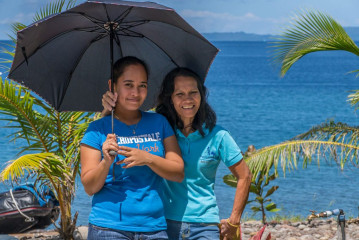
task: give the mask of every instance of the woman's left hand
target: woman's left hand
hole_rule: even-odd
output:
[[[151,163],[151,158],[150,160],[151,155],[147,152],[136,148],[132,148],[124,146],[119,146],[119,149],[117,153],[126,157],[125,159],[116,163],[117,164],[124,164],[126,165],[122,167],[125,168],[130,168],[136,166],[142,166],[147,165]]]
[[[228,223],[227,219],[222,219],[220,223],[220,239],[223,240],[241,240],[241,237],[240,228],[232,226]]]

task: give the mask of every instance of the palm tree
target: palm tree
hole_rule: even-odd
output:
[[[324,157],[338,163],[342,170],[348,161],[358,166],[359,140],[359,128],[342,123],[331,121],[312,128],[307,132],[299,135],[288,141],[276,145],[263,148],[250,156],[247,161],[254,174],[254,179],[262,170],[268,174],[273,163],[275,173],[278,174],[278,167],[281,166],[285,175],[286,169],[293,169],[297,168],[299,158],[303,160],[303,167],[306,167],[315,157],[319,164],[321,158]],[[359,56],[359,48],[347,34],[342,26],[331,17],[325,14],[318,12],[309,11],[303,13],[298,16],[292,26],[285,30],[272,45],[274,49],[274,61],[281,65],[281,75],[284,76],[291,66],[305,55],[313,52],[324,51],[343,50]],[[352,94],[349,95],[349,100],[353,106],[357,106],[359,99],[359,90],[355,90]],[[358,69],[352,72],[359,72]]]
[[[11,81],[0,79],[0,120],[12,123],[6,127],[13,129],[13,133],[9,136],[12,140],[19,140],[25,143],[20,149],[18,158],[9,162],[5,168],[0,174],[0,181],[5,181],[18,182],[29,177],[33,177],[36,179],[35,183],[39,185],[47,185],[55,194],[58,201],[61,215],[60,220],[60,225],[54,224],[63,239],[73,239],[73,233],[76,227],[77,213],[72,217],[71,210],[71,205],[74,198],[76,187],[76,180],[79,174],[79,144],[84,132],[87,128],[89,122],[95,118],[92,113],[69,112],[63,113],[59,113],[52,107],[46,104],[30,91],[26,88]],[[75,3],[73,0],[58,0],[47,5],[35,16],[34,22],[55,13],[61,12],[63,8],[67,9],[73,7]],[[13,27],[14,33],[22,29],[26,26],[17,22]],[[13,51],[8,51],[9,56],[13,56]],[[16,38],[11,37],[15,44]]]
[[[359,127],[353,126],[343,123],[330,121],[314,127],[307,132],[299,135],[290,140],[275,145],[262,148],[244,159],[253,173],[253,182],[264,173],[268,177],[272,170],[277,177],[278,175],[278,168],[282,168],[284,175],[287,170],[292,170],[296,169],[301,159],[304,168],[315,159],[320,164],[321,159],[325,158],[330,161],[334,161],[343,169],[345,164],[349,162],[357,166],[358,162],[359,147],[358,143],[359,139]],[[306,55],[313,52],[324,51],[343,50],[359,56],[359,48],[347,34],[342,26],[331,17],[325,14],[318,12],[308,11],[297,16],[292,26],[283,32],[272,45],[274,49],[274,62],[281,64],[281,76],[284,76],[293,64]],[[359,90],[355,90],[348,97],[351,104],[357,109],[359,100]],[[355,70],[351,72],[359,72],[359,70]]]

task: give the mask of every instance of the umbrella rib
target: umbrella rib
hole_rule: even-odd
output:
[[[78,31],[87,32],[91,33],[96,32],[94,33],[99,33],[103,34],[108,32],[102,30],[104,30],[103,28],[99,28],[96,26],[92,26],[94,27],[80,28],[76,28],[73,30]]]
[[[121,43],[119,38],[117,34],[115,34],[115,41],[118,46],[120,50],[120,56],[123,56],[123,53]]]
[[[178,67],[179,67],[179,66],[167,52],[156,43],[146,36],[142,37],[147,39],[154,44],[160,49],[161,49],[162,52],[166,54],[171,61]]]
[[[115,22],[119,22],[119,24],[123,22],[124,19],[128,16],[131,11],[132,11],[133,7],[130,7],[127,9],[114,20]],[[124,15],[123,17],[121,16]]]
[[[143,37],[145,36],[137,32],[131,31],[126,29],[126,30],[121,31],[121,32],[116,33],[116,35],[128,36],[135,37]],[[127,31],[129,32],[126,32]]]
[[[61,36],[71,32],[75,31],[75,29],[70,29],[70,30],[63,32],[62,32],[59,34],[55,36],[54,36],[43,43],[36,48],[31,54],[27,54],[28,58],[28,60],[40,49],[48,43]],[[14,68],[12,72],[16,71],[24,62],[26,60],[21,61],[15,68]]]
[[[111,22],[111,20],[108,13],[107,8],[105,3],[103,4],[102,4],[106,13],[108,23],[109,22]]]
[[[92,30],[78,29],[73,29],[76,31],[83,32],[92,33],[103,34],[108,35],[107,32],[102,31],[98,31],[99,29]]]
[[[151,21],[149,20],[139,20],[141,21],[132,22],[136,24],[132,25],[130,25],[121,27],[119,30],[128,30],[134,27],[136,27],[147,23]],[[124,24],[123,22],[122,25]],[[127,21],[126,23],[128,23]]]
[[[86,18],[92,22],[93,23],[97,25],[102,28],[105,28],[100,24],[104,24],[105,22],[101,20],[94,17],[93,17],[81,12],[74,12],[68,11],[70,12],[65,12],[62,14],[77,14],[82,16]]]
[[[101,37],[97,36],[93,39],[90,42],[87,47],[84,48],[84,50],[79,56],[75,64],[74,65],[73,69],[72,69],[66,82],[65,92],[64,90],[63,92],[63,96],[62,94],[61,99],[58,106],[59,106],[60,109],[60,105],[61,106],[64,99],[65,95],[67,91],[67,89],[70,83],[70,78],[71,80],[72,75],[77,67],[79,63],[82,58],[82,57],[86,52],[89,46],[95,42],[96,42],[106,37],[108,35],[105,35]]]

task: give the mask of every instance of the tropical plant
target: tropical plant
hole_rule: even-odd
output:
[[[256,178],[252,179],[250,189],[250,193],[254,194],[255,196],[254,200],[248,200],[247,203],[256,203],[256,205],[250,207],[253,213],[252,217],[258,213],[262,213],[262,220],[263,224],[267,224],[266,216],[266,212],[275,212],[280,211],[270,197],[280,186],[273,186],[265,192],[265,190],[271,181],[275,180],[276,178],[275,174],[269,175],[271,176],[266,176],[264,171],[261,171]],[[235,176],[230,174],[223,176],[223,181],[228,185],[235,188],[237,187],[237,180]],[[252,144],[244,155],[244,161],[246,161],[250,155],[255,154],[255,149]]]
[[[303,160],[303,167],[306,167],[315,158],[320,165],[320,160],[324,158],[329,160],[334,160],[343,169],[347,161],[358,166],[358,158],[359,148],[358,144],[359,136],[359,128],[355,126],[350,126],[344,123],[330,121],[314,127],[307,132],[299,135],[288,141],[273,146],[265,147],[250,156],[247,162],[255,177],[263,171],[268,175],[273,164],[275,174],[278,175],[278,167],[281,166],[284,174],[287,170],[296,169],[298,164],[299,160]],[[307,54],[320,51],[343,50],[359,56],[359,48],[347,34],[342,26],[331,17],[319,12],[308,11],[297,16],[292,26],[283,32],[272,45],[274,49],[274,61],[281,65],[281,74],[283,77],[293,64]],[[359,98],[359,90],[355,90],[352,94],[349,95],[349,100],[353,106],[357,106]],[[359,72],[358,69],[352,72]]]
[[[269,198],[280,186],[273,186],[265,192],[265,188],[269,185],[270,181],[276,180],[275,173],[269,176],[265,176],[261,171],[256,180],[255,178],[251,183],[250,189],[250,193],[253,193],[255,196],[254,200],[247,201],[247,204],[254,202],[257,205],[251,206],[251,208],[254,217],[257,213],[261,213],[262,217],[262,223],[265,224],[267,223],[266,212],[276,212],[280,210],[274,202]],[[237,179],[231,174],[223,176],[223,179],[226,184],[232,187],[237,187]]]
[[[298,167],[298,163],[302,160],[302,166],[305,167],[316,159],[318,166],[323,158],[329,161],[334,161],[343,169],[348,162],[358,166],[359,142],[359,127],[355,126],[350,126],[344,123],[330,121],[314,127],[305,133],[299,135],[290,140],[271,146],[265,147],[256,151],[245,159],[253,175],[252,181],[263,175],[268,176],[272,173],[278,177],[278,169],[281,168],[285,176],[287,170],[294,170]],[[309,11],[303,13],[296,17],[292,26],[283,32],[272,44],[274,51],[274,62],[281,64],[281,74],[283,77],[293,64],[306,55],[310,53],[321,51],[343,50],[359,56],[359,48],[351,38],[347,34],[342,26],[331,17],[325,14],[318,12]],[[359,90],[354,90],[348,97],[349,102],[357,109],[359,108]],[[358,73],[359,76],[359,70],[355,70],[351,73]]]
[[[272,181],[276,179],[275,174],[273,174],[267,177],[261,172],[260,173],[255,181],[251,183],[250,192],[254,193],[256,197],[252,200],[248,201],[248,203],[254,202],[257,203],[257,206],[252,206],[251,209],[254,213],[255,214],[259,212],[262,214],[262,220],[263,224],[267,224],[266,217],[266,211],[271,212],[276,212],[280,210],[277,207],[270,197],[279,187],[280,186],[273,186],[268,190],[267,190],[265,196],[264,193],[265,187],[267,187],[270,181]]]
[[[65,112],[60,113],[40,99],[26,88],[15,83],[9,80],[2,80],[0,76],[0,120],[10,123],[4,127],[13,128],[13,132],[9,137],[14,141],[21,141],[21,145],[19,148],[19,158],[9,162],[5,168],[0,174],[0,182],[8,180],[12,182],[18,182],[29,177],[35,178],[35,183],[41,185],[46,185],[54,192],[59,204],[61,216],[59,226],[54,223],[62,239],[73,239],[73,233],[76,227],[77,213],[72,216],[71,207],[75,194],[76,186],[76,180],[79,174],[79,144],[84,132],[87,128],[89,122],[96,118],[92,113],[69,112]],[[48,4],[35,16],[34,21],[38,20],[55,13],[61,12],[64,7],[69,8],[74,5],[74,1],[59,0]],[[23,24],[17,23],[13,25],[14,33],[25,27]],[[13,56],[13,51],[8,51],[9,56]],[[15,44],[16,39],[11,37]]]

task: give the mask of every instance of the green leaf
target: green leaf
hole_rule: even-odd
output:
[[[252,205],[251,209],[253,212],[257,212],[261,211],[261,208],[253,206]]]
[[[251,184],[250,188],[250,192],[256,194],[256,195],[260,195],[260,191],[259,187],[255,186],[257,185]]]
[[[272,186],[267,192],[264,198],[266,198],[274,193],[279,187],[280,186]]]
[[[271,180],[272,181],[276,179],[276,178],[275,174],[270,175],[272,176],[267,177],[265,182],[264,186],[267,186]]]
[[[281,210],[282,209],[274,208],[276,209],[267,210],[270,212],[277,212]]]
[[[227,175],[226,174],[223,178],[224,183],[232,187],[235,187],[236,189],[237,185],[237,181],[236,177],[235,177],[231,174]]]
[[[268,211],[271,211],[275,209],[277,208],[275,207],[277,207],[275,203],[269,203],[266,207],[265,205],[265,209]]]

